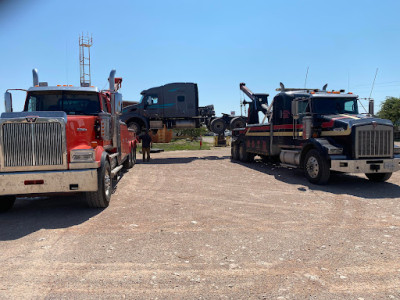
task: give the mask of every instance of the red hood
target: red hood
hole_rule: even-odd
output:
[[[79,145],[82,150],[83,146],[87,146],[87,148],[91,148],[91,142],[95,140],[95,122],[97,118],[96,116],[83,116],[79,115],[75,116],[68,115],[67,118],[66,130],[67,142],[67,147],[68,153],[72,149],[78,147]]]

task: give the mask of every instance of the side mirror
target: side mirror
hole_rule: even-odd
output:
[[[6,112],[13,112],[12,101],[12,94],[10,92],[6,92],[4,95],[5,109]]]
[[[291,104],[291,108],[293,117],[293,119],[297,119],[299,118],[298,107],[298,101],[293,100]]]

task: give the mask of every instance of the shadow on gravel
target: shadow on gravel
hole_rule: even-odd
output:
[[[275,177],[275,179],[286,183],[306,186],[310,190],[322,191],[334,194],[346,194],[368,199],[372,198],[376,199],[391,198],[400,198],[400,186],[389,182],[376,183],[369,181],[365,176],[365,178],[353,175],[340,173],[331,173],[331,178],[327,185],[316,185],[311,183],[304,177],[303,170],[299,169],[290,169],[279,166],[279,164],[269,163],[264,163],[259,160],[252,163],[232,162]],[[299,192],[305,192],[306,188],[298,188]]]
[[[196,160],[222,160],[230,158],[230,156],[206,156],[204,157],[185,157],[165,158],[153,158],[148,162],[144,162],[140,160],[138,163],[143,164],[185,164],[190,163]]]
[[[69,195],[55,196],[49,197],[17,198],[14,206],[10,211],[0,214],[0,241],[15,240],[42,229],[55,229],[66,228],[84,223],[91,218],[101,213],[104,209],[89,208],[85,200],[78,194],[74,195]],[[117,184],[127,171],[119,173],[118,179],[114,181],[113,188],[113,194],[116,190]]]
[[[100,213],[103,209],[89,209],[84,199],[77,196],[72,195],[70,196],[63,196],[28,198],[17,198],[14,207],[8,212],[0,214],[0,241],[15,240],[42,229],[54,229],[65,228],[80,224],[88,220],[92,217]]]

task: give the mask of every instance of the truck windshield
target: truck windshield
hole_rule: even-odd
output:
[[[70,115],[97,115],[101,111],[100,106],[100,102],[97,93],[82,92],[58,91],[48,91],[44,92],[32,92],[28,94],[25,106],[24,111],[63,111]]]
[[[314,98],[312,101],[312,112],[318,114],[358,114],[358,106],[356,98],[332,98]]]

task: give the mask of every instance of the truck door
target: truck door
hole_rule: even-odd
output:
[[[293,145],[293,117],[291,113],[291,105],[293,98],[293,96],[281,93],[277,95],[274,99],[273,116],[273,128],[274,134],[273,143],[275,144],[284,146]]]

